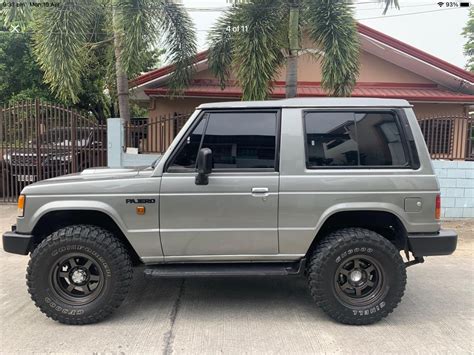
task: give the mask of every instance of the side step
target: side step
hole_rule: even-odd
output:
[[[285,276],[301,274],[304,270],[306,259],[302,259],[301,261],[293,263],[232,263],[194,264],[164,264],[147,267],[144,271],[145,278],[165,278],[188,277],[214,277],[243,276]]]

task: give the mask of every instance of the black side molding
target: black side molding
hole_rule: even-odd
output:
[[[408,234],[408,240],[410,248],[415,257],[442,255],[447,255],[451,254],[455,251],[457,244],[457,233],[453,230],[447,230],[441,229],[438,233],[430,234]]]
[[[23,255],[27,255],[29,253],[30,249],[33,244],[33,236],[31,235],[17,233],[15,230],[10,232],[5,232],[2,237],[3,241],[3,248],[5,252]]]

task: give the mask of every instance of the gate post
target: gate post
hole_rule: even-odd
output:
[[[40,102],[38,98],[36,98],[35,101],[35,125],[36,133],[35,131],[36,137],[36,159],[37,179],[38,181],[42,180],[41,159],[41,127],[40,112],[41,114],[40,107]]]
[[[121,118],[108,118],[107,121],[107,163],[108,167],[113,168],[120,168],[122,165],[122,158],[124,139],[124,133],[123,122]]]
[[[76,146],[77,134],[76,129],[77,131],[77,126],[76,117],[73,111],[72,110],[67,114],[70,114],[71,118],[71,145],[72,165],[72,172],[74,173],[78,172],[78,157],[76,153]]]

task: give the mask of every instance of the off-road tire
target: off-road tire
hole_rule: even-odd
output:
[[[28,266],[26,275],[28,290],[37,307],[50,318],[65,324],[86,324],[98,322],[110,315],[123,302],[131,283],[133,271],[130,258],[122,243],[110,232],[101,228],[90,225],[73,225],[58,230],[43,240],[32,253]],[[70,295],[67,290],[63,290],[64,285],[75,285],[72,278],[56,276],[67,273],[70,265],[72,273],[73,263],[90,260],[91,270],[88,278],[92,279],[92,273],[97,272],[102,278],[94,276],[98,279],[97,283],[90,281],[90,285],[97,285],[95,291],[90,291],[89,283],[87,291],[93,293],[95,298],[84,296],[75,300],[76,295]],[[81,293],[83,289],[79,286],[69,292]],[[66,260],[64,266],[60,267],[61,260]],[[82,266],[76,265],[76,269]]]
[[[404,263],[397,248],[387,239],[373,231],[360,228],[345,228],[333,232],[327,235],[317,246],[310,257],[307,270],[309,286],[312,297],[325,313],[335,320],[344,324],[361,325],[374,323],[385,317],[395,309],[403,296],[406,284],[406,271]],[[364,279],[375,278],[382,280],[380,288],[377,292],[373,289],[373,299],[369,293],[364,304],[357,304],[360,296],[355,296],[355,290],[349,282],[353,282],[350,272],[346,278],[340,271],[347,273],[346,269],[359,265],[361,270],[365,270],[364,265],[376,265],[381,272],[382,276],[375,276],[374,271],[370,274],[363,271],[364,275],[370,275]],[[359,260],[372,260],[374,263],[364,263]],[[357,265],[354,264],[354,260],[358,260]],[[354,275],[359,277],[360,273]],[[349,296],[344,293],[351,293]]]

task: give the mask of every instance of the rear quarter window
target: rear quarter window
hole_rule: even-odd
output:
[[[306,160],[308,168],[347,167],[364,168],[385,167],[410,168],[406,147],[398,119],[394,112],[348,111],[332,112],[306,112],[304,116],[304,122],[306,146]]]

